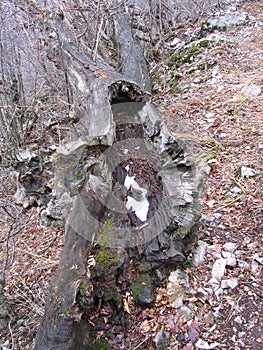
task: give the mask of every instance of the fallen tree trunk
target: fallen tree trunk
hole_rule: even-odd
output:
[[[65,236],[65,246],[61,259],[58,272],[53,281],[46,311],[38,332],[35,349],[89,349],[96,336],[96,332],[89,323],[89,315],[100,303],[114,303],[118,309],[121,303],[121,294],[117,291],[121,285],[121,276],[126,274],[129,269],[131,259],[142,266],[142,273],[174,267],[185,261],[188,250],[195,238],[193,228],[197,221],[199,212],[196,170],[192,157],[188,152],[186,143],[172,135],[152,105],[145,100],[142,90],[134,83],[128,80],[114,80],[101,78],[90,85],[89,109],[95,112],[87,115],[90,128],[81,121],[73,139],[58,149],[55,161],[55,194],[65,215],[69,212]],[[142,217],[136,209],[136,203],[140,205],[144,202],[139,197],[145,193],[146,208]],[[89,258],[94,259],[96,265],[89,266]],[[147,306],[141,295],[137,300]],[[129,200],[135,202],[134,206],[127,206]],[[126,182],[135,180],[130,187]],[[103,117],[101,125],[95,123]]]
[[[154,276],[155,271],[164,271],[184,262],[191,246],[195,241],[195,228],[199,215],[199,204],[200,176],[188,142],[171,133],[154,107],[149,101],[150,81],[141,48],[133,38],[129,22],[121,15],[115,15],[115,39],[119,46],[121,74],[103,64],[93,61],[70,42],[61,27],[57,25],[61,45],[58,50],[55,44],[50,46],[49,57],[61,68],[61,54],[73,91],[72,110],[78,121],[53,157],[54,181],[53,192],[45,213],[50,217],[55,213],[66,219],[65,244],[57,272],[51,284],[50,292],[35,343],[35,350],[61,349],[92,349],[98,330],[90,320],[90,314],[95,314],[102,304],[110,305],[119,313],[122,308],[122,294],[127,286],[136,280],[123,282],[132,265],[138,271],[137,280],[141,281],[146,275],[157,280],[159,275]],[[134,299],[143,306],[150,306],[153,302],[153,289],[149,280],[146,289],[134,295]]]

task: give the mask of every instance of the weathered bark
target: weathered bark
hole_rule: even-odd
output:
[[[54,192],[67,219],[65,246],[57,274],[51,286],[50,299],[47,304],[45,314],[39,329],[35,349],[91,349],[91,333],[88,316],[93,306],[93,298],[100,298],[99,291],[114,288],[117,278],[129,267],[129,259],[135,259],[143,265],[145,270],[175,266],[184,261],[194,235],[191,230],[198,218],[198,196],[195,166],[184,142],[172,135],[152,105],[144,100],[143,92],[136,84],[128,80],[118,80],[107,78],[94,79],[89,88],[90,96],[86,103],[87,115],[80,120],[70,140],[57,150],[54,166],[56,170]],[[125,203],[128,193],[122,192],[124,188],[124,179],[130,171],[124,171],[132,158],[132,168],[138,182],[148,190],[149,211],[146,222],[141,222],[135,214],[126,210]],[[91,275],[87,263],[89,254],[94,247],[96,242],[100,245],[101,249],[110,248],[119,262],[118,267],[110,266],[109,278],[97,271],[95,280],[86,277]],[[103,121],[100,129],[94,119]],[[111,103],[125,100],[130,102],[111,104]],[[116,302],[118,297],[112,296],[110,300]],[[77,69],[71,65],[68,69]]]
[[[79,338],[79,334],[76,330],[79,324],[81,328],[81,319],[84,309],[80,309],[77,301],[79,297],[85,297],[87,310],[93,304],[92,293],[92,286],[86,274],[86,269],[87,249],[89,242],[70,228],[65,235],[65,244],[62,255],[60,260],[59,269],[53,280],[49,297],[46,303],[45,310],[45,314],[42,320],[38,334],[36,338],[35,349],[61,349],[69,350],[78,348],[76,345],[81,339],[82,349],[88,348],[89,342],[89,335],[87,328],[85,337],[83,333]]]
[[[71,130],[63,145],[58,148],[53,156],[54,184],[52,195],[45,213],[47,217],[66,220],[65,245],[60,261],[58,271],[51,284],[50,293],[36,339],[35,350],[68,349],[90,349],[95,333],[88,321],[89,315],[96,306],[94,299],[113,303],[119,307],[120,297],[114,290],[122,275],[128,269],[131,258],[142,264],[144,271],[171,267],[184,261],[187,253],[195,237],[193,228],[198,219],[199,211],[198,199],[200,178],[187,143],[171,133],[154,107],[149,102],[149,77],[141,48],[133,37],[128,21],[120,15],[114,17],[116,41],[119,45],[121,74],[103,64],[93,61],[70,43],[62,26],[54,21],[60,40],[59,50],[52,45],[48,56],[61,68],[61,54],[63,58],[62,67],[66,67],[73,92],[72,112],[78,121]],[[145,220],[136,215],[136,210],[127,210],[127,202],[129,197],[138,202],[142,193],[149,204]],[[126,177],[136,176],[137,188],[124,186]],[[95,256],[96,266],[92,271],[88,262],[91,254]]]

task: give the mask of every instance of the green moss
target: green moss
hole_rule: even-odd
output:
[[[103,276],[104,276],[109,273],[109,270],[113,267],[115,271],[120,267],[120,264],[117,258],[109,248],[105,247],[102,246],[97,256],[96,257],[96,261],[99,265],[100,270]]]
[[[112,333],[108,331],[109,332],[106,332],[107,339],[108,338],[112,340],[116,339],[115,338],[115,335]]]
[[[97,340],[93,345],[92,343],[91,350],[108,350],[109,348],[109,344],[104,340]]]
[[[52,320],[52,328],[55,334],[56,332],[57,334],[57,331],[58,329],[56,320]]]
[[[177,94],[181,92],[180,88],[177,86],[173,86],[169,89],[169,93],[173,94]]]
[[[109,219],[105,220],[102,232],[102,234],[101,238],[99,242],[102,247],[107,247],[109,243],[110,241],[111,243],[111,238],[113,231],[113,222],[112,218],[107,218]]]
[[[109,248],[104,245],[102,245],[98,254],[95,259],[97,263],[98,273],[101,278],[101,282],[104,286],[104,290],[102,296],[104,303],[113,302],[118,305],[121,303],[122,299],[121,295],[117,290],[116,282],[117,276],[118,271],[120,267],[120,263],[117,257],[113,251]],[[108,236],[111,234],[111,230],[112,220],[110,220],[105,222],[103,236],[100,243],[109,242]]]
[[[116,289],[116,285],[114,283],[112,286],[103,292],[103,299],[105,303],[111,302],[111,301],[115,303],[117,305],[121,304],[122,300],[122,296],[121,295]]]
[[[84,295],[87,288],[87,282],[86,281],[82,281],[79,287],[79,291],[82,297]]]
[[[210,43],[210,41],[205,39],[203,41],[202,39],[199,43],[199,46],[204,48],[209,47]]]
[[[207,33],[209,33],[213,32],[216,28],[212,28],[208,22],[209,21],[204,21],[201,26],[201,28],[198,34],[198,37],[201,38],[205,36],[206,36]]]
[[[138,267],[139,271],[141,274],[147,272],[145,271],[150,271],[152,268],[150,264],[151,263],[145,262],[140,262]]]
[[[66,309],[63,311],[64,312],[59,315],[63,318],[68,318],[69,317],[69,313],[68,309]]]
[[[152,81],[158,83],[158,84],[162,83],[162,78],[157,76],[153,76],[152,79]]]
[[[79,170],[76,175],[77,180],[81,180],[83,177],[84,176],[83,173],[82,174]]]
[[[193,36],[190,41],[191,42],[197,41],[199,38],[195,36]]]
[[[131,291],[133,295],[134,300],[137,301],[138,299],[138,295],[144,293],[144,290],[146,286],[152,286],[152,279],[150,275],[146,273],[144,273],[139,276],[139,277],[130,287]]]
[[[201,53],[202,53],[204,48],[208,47],[210,43],[209,40],[202,40],[192,45],[184,48],[178,53],[171,54],[168,59],[168,65],[178,68],[183,65],[192,63],[197,56]]]

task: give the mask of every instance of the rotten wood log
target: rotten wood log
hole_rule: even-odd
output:
[[[127,80],[97,79],[91,85],[90,110],[103,110],[103,119],[109,122],[100,129],[97,125],[97,134],[81,121],[72,135],[72,139],[58,149],[54,162],[55,173],[54,186],[54,193],[67,219],[65,238],[65,245],[57,274],[52,283],[49,301],[37,336],[35,349],[89,349],[96,333],[89,323],[89,315],[96,306],[92,300],[99,300],[117,303],[118,299],[115,295],[105,300],[100,295],[103,284],[103,294],[108,288],[115,289],[118,276],[125,274],[131,260],[136,260],[148,271],[174,267],[185,261],[187,253],[195,238],[193,230],[199,216],[198,187],[195,165],[184,141],[172,135],[153,106],[145,100],[140,88],[133,82]],[[116,267],[106,264],[111,279],[106,277],[102,267],[97,272],[90,271],[88,258],[97,245],[103,250],[110,248],[109,261],[119,260]],[[149,206],[145,220],[138,216],[135,210],[127,210],[127,197],[134,199],[143,188],[147,191],[146,196]],[[135,176],[139,187],[129,188],[125,187],[125,179]],[[96,265],[101,261],[95,257]],[[84,338],[84,333],[91,336]],[[91,120],[95,114],[88,116]],[[122,103],[123,99],[130,101]]]
[[[187,253],[195,239],[194,229],[199,215],[199,203],[200,175],[186,141],[172,135],[155,108],[149,101],[149,77],[141,48],[133,37],[129,21],[120,15],[114,17],[116,39],[119,47],[121,72],[116,72],[102,63],[94,62],[85,54],[77,49],[69,40],[60,19],[55,18],[52,23],[56,28],[60,41],[60,45],[51,45],[48,56],[59,68],[66,67],[73,94],[72,112],[77,116],[78,121],[53,157],[54,185],[51,198],[46,211],[47,216],[52,217],[53,212],[59,213],[61,219],[66,219],[65,244],[57,272],[51,284],[49,297],[46,303],[44,316],[41,322],[35,342],[35,350],[92,349],[92,344],[96,336],[96,331],[89,320],[89,316],[102,303],[113,303],[117,309],[121,309],[121,296],[114,289],[121,289],[122,277],[129,268],[131,259],[141,264],[145,271],[170,268],[185,261]],[[61,65],[61,54],[64,60]]]

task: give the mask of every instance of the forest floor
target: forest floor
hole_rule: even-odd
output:
[[[217,44],[206,48],[206,53],[215,63],[210,68],[197,70],[189,74],[182,70],[180,79],[176,85],[176,92],[171,87],[171,73],[167,68],[154,96],[154,101],[173,133],[191,134],[198,140],[201,152],[211,168],[202,202],[202,219],[199,229],[199,240],[206,243],[206,252],[202,264],[187,269],[191,287],[185,305],[191,312],[187,315],[181,315],[169,305],[166,288],[157,288],[155,306],[148,309],[137,308],[130,299],[129,325],[124,335],[112,341],[110,349],[134,350],[139,349],[153,350],[152,340],[161,329],[168,331],[170,338],[166,349],[249,349],[258,350],[263,348],[263,214],[262,210],[263,130],[263,93],[256,93],[263,83],[263,2],[256,1],[242,4],[242,8],[250,16],[247,24],[222,32],[216,31],[208,35],[217,35],[221,37]],[[57,267],[60,254],[63,248],[63,229],[57,227],[50,229],[39,227],[36,210],[23,213],[12,204],[15,185],[9,174],[2,171],[1,176],[1,209],[1,226],[0,243],[1,249],[0,262],[4,267],[6,282],[4,294],[12,310],[8,329],[0,334],[0,349],[31,349],[43,311],[49,283]],[[233,261],[224,269],[221,282],[217,285],[211,278],[216,261],[229,256]],[[196,23],[187,33],[191,36],[201,23]],[[162,70],[162,62],[153,74]]]

